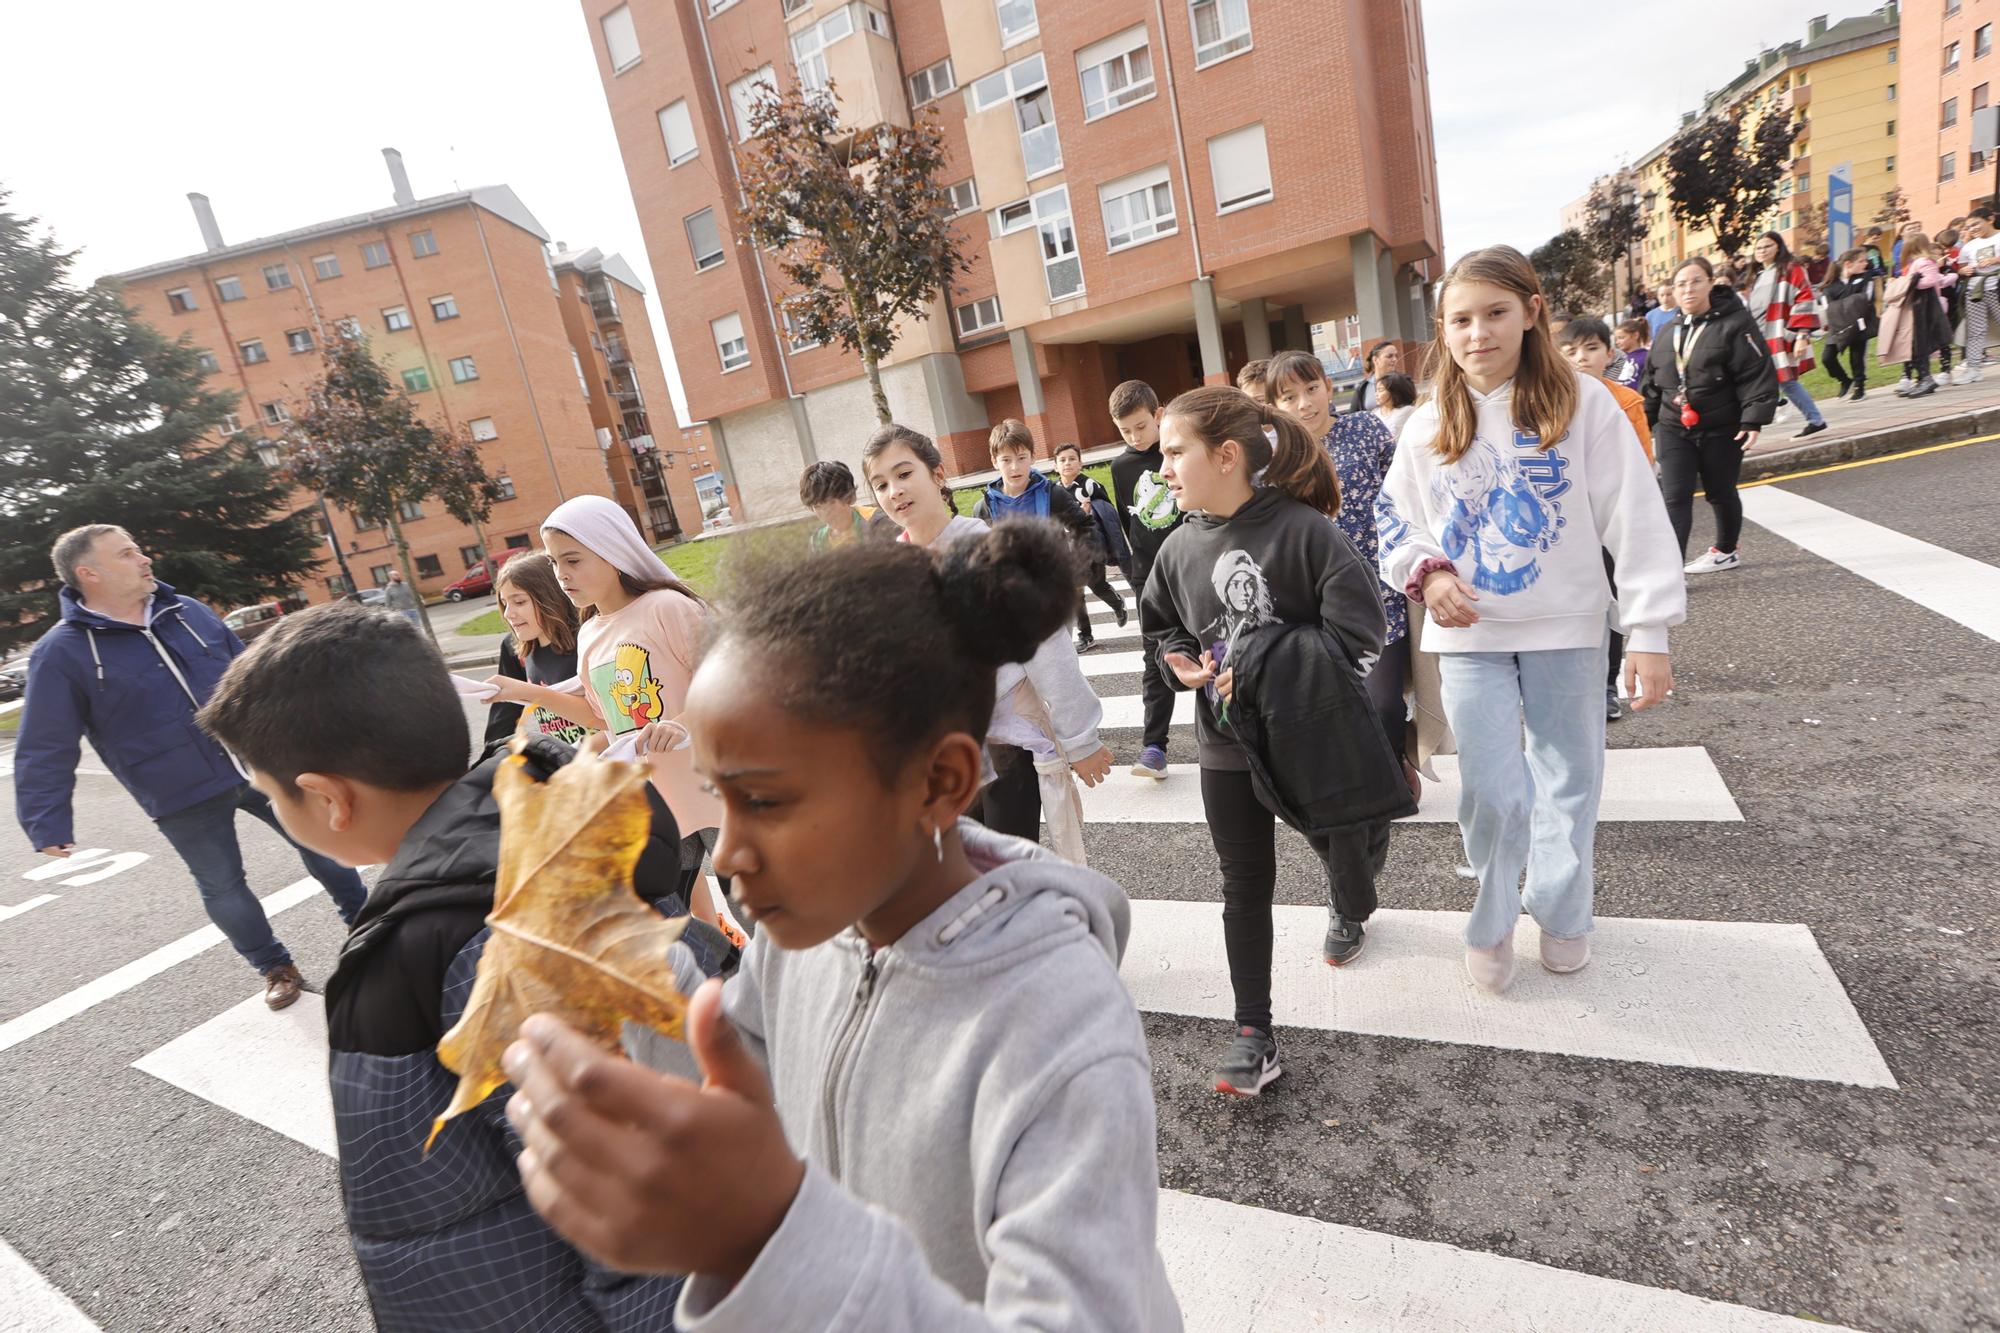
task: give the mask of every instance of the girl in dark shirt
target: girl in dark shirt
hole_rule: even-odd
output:
[[[577,611],[562,590],[548,555],[538,552],[520,554],[501,567],[494,584],[502,615],[512,629],[500,648],[499,675],[543,685],[559,685],[577,675]],[[484,746],[489,754],[519,727],[524,706],[518,703],[496,702],[490,705]],[[530,727],[575,746],[588,736],[587,729],[536,705]]]

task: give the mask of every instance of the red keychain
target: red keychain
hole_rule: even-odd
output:
[[[1680,421],[1684,428],[1692,429],[1699,424],[1700,417],[1697,411],[1689,404],[1684,404],[1680,411]]]

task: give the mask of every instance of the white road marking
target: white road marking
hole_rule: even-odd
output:
[[[1700,1329],[1707,1333],[1776,1333],[1803,1327],[1791,1316],[1430,1241],[1414,1240],[1164,1189],[1160,1194],[1159,1247],[1180,1302],[1186,1329],[1210,1333],[1321,1333],[1326,1330],[1491,1329],[1588,1329],[1601,1333],[1639,1333],[1643,1330]],[[1221,1282],[1225,1273],[1255,1273],[1254,1282]],[[1837,1326],[1813,1324],[1836,1333],[1855,1333]]]
[[[98,1005],[225,941],[220,929],[209,924],[102,976],[18,1016],[0,1024],[0,1053]],[[268,916],[275,916],[291,907],[323,893],[321,886],[309,876],[260,899]]]
[[[1599,822],[1743,822],[1744,817],[1704,747],[1661,747],[1607,751],[1605,777]],[[1133,776],[1125,766],[1115,766],[1105,782],[1094,788],[1081,788],[1086,825],[1133,823],[1205,824],[1197,764],[1169,764],[1165,780]],[[1433,759],[1440,781],[1426,781],[1419,812],[1401,823],[1455,823],[1459,793],[1457,756],[1441,755]]]
[[[1367,950],[1356,964],[1336,970],[1323,963],[1324,907],[1278,906],[1272,980],[1273,1012],[1278,1025],[1890,1088],[1898,1086],[1842,985],[1804,925],[1599,917],[1593,939],[1593,961],[1582,972],[1558,977],[1539,967],[1539,930],[1526,915],[1516,933],[1517,980],[1498,997],[1477,989],[1463,968],[1465,912],[1382,910],[1369,920]],[[1120,971],[1141,1010],[1229,1020],[1233,1007],[1218,903],[1134,900],[1131,939]]]
[[[68,858],[52,858],[46,863],[24,873],[22,878],[36,881],[70,875],[58,881],[61,885],[78,887],[96,883],[143,863],[149,859],[149,854],[141,852],[112,852],[106,849],[86,849],[72,852]]]
[[[0,1322],[0,1326],[12,1333],[99,1333],[100,1326],[90,1319],[65,1295],[45,1278],[4,1239],[0,1239]]]
[[[49,894],[41,894],[15,906],[0,906],[0,921],[4,921],[23,914],[40,906],[57,900],[61,895]]]
[[[1746,517],[1777,536],[1991,640],[2000,640],[2000,568],[1922,541],[1775,486],[1747,488],[1742,494]]]
[[[1141,729],[1144,723],[1142,695],[1111,695],[1100,700],[1103,708],[1102,728]],[[1195,694],[1191,690],[1174,694],[1172,725],[1193,726],[1195,719]]]
[[[320,995],[305,991],[292,1006],[273,1013],[258,994],[135,1061],[133,1067],[330,1156],[337,1155],[337,1142],[327,1074],[329,1057],[324,1001]]]
[[[4,751],[0,751],[0,778],[9,778],[15,774],[15,757],[14,748],[10,747]],[[112,776],[109,770],[93,764],[79,763],[73,771],[80,776]]]
[[[1088,677],[1115,675],[1137,675],[1143,671],[1144,654],[1141,650],[1109,653],[1079,653],[1079,659],[1084,675]]]

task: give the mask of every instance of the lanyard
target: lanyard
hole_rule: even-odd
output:
[[[1683,325],[1676,336],[1676,359],[1681,388],[1685,391],[1688,369],[1688,357],[1695,348],[1701,336],[1714,321],[1708,320],[1695,325]]]

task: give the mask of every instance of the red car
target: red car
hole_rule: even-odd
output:
[[[465,575],[445,588],[442,595],[447,602],[457,603],[469,597],[487,596],[492,592],[494,573],[500,565],[520,552],[516,550],[508,550],[497,558],[491,558],[467,571]]]

